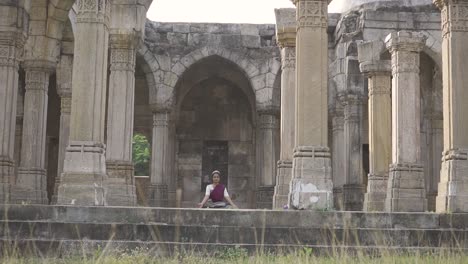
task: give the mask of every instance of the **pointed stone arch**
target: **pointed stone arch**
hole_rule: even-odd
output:
[[[248,78],[255,95],[257,109],[270,108],[274,101],[274,84],[281,65],[279,58],[259,61],[254,60],[244,51],[233,50],[220,47],[216,48],[212,47],[204,47],[199,49],[195,50],[180,58],[171,62],[171,58],[166,55],[156,56],[159,62],[160,68],[155,71],[155,77],[157,94],[155,102],[158,108],[172,108],[174,103],[175,89],[177,84],[185,72],[193,65],[203,59],[213,56],[218,56],[236,65],[245,75]]]

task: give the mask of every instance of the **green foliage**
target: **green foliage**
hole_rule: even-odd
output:
[[[135,176],[149,176],[150,171],[150,167],[151,151],[150,144],[145,136],[139,134],[135,134],[133,138],[133,152],[132,156],[134,164]]]
[[[248,258],[248,253],[246,249],[237,247],[230,247],[215,253],[215,257],[223,260],[234,261],[240,261],[244,260]]]

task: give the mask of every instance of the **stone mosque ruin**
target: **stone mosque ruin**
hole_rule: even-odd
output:
[[[276,24],[163,23],[146,20],[146,13],[153,0],[0,0],[0,201],[3,207],[18,213],[76,211],[100,219],[107,219],[106,210],[160,210],[172,216],[174,208],[194,208],[203,196],[212,171],[219,170],[232,198],[241,209],[272,209],[272,215],[289,213],[313,215],[316,211],[362,211],[364,216],[373,217],[371,212],[434,220],[438,228],[444,213],[454,213],[465,220],[468,209],[468,96],[466,67],[468,55],[468,0],[350,1],[343,13],[327,13],[329,0],[293,0],[296,8],[275,9]],[[135,176],[132,145],[134,135],[142,135],[150,143],[149,175]],[[256,217],[257,211],[231,211],[223,213],[236,217]],[[210,214],[204,211],[177,209],[186,214]]]

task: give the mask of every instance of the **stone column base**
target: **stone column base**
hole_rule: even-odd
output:
[[[107,187],[105,186],[107,179],[105,167],[105,146],[101,143],[97,142],[75,141],[70,141],[65,154],[64,172],[62,173],[61,180],[58,190],[57,204],[62,205],[98,206],[106,205],[106,197]]]
[[[333,188],[333,194],[334,208],[339,211],[344,210],[343,197],[343,187],[335,187],[337,188]]]
[[[387,194],[388,184],[388,175],[377,175],[369,174],[368,179],[367,193],[365,194],[364,203],[364,211],[385,211],[385,202]]]
[[[344,210],[347,211],[361,211],[363,210],[364,198],[366,191],[366,187],[365,185],[357,184],[347,184],[343,186],[343,198]]]
[[[436,212],[441,213],[447,213],[468,212],[468,149],[461,149],[459,150],[453,150],[445,152],[442,161],[440,181],[438,188],[438,195],[436,199]]]
[[[286,160],[280,160],[277,164],[277,179],[276,181],[277,185],[275,186],[273,198],[273,209],[282,209],[288,205],[289,184],[291,180],[292,174],[292,161]]]
[[[290,208],[302,210],[305,209],[317,209],[322,210],[327,209],[331,209],[333,205],[333,189],[331,165],[331,155],[329,149],[326,147],[299,147],[294,150],[293,169],[293,177],[291,183],[289,204],[290,202]]]
[[[168,205],[168,186],[165,184],[152,184],[147,187],[146,195],[147,194],[148,195],[147,202],[148,200],[148,205],[151,207],[167,207]]]
[[[385,205],[387,211],[396,212],[425,212],[427,208],[426,192],[425,185],[423,167],[418,164],[392,164],[390,166],[388,187],[387,191],[386,206]]]
[[[15,182],[15,166],[14,161],[11,160],[6,157],[0,157],[0,204],[5,204],[10,202],[11,194],[11,189]]]
[[[107,193],[106,197],[107,205],[112,206],[136,206],[136,188],[134,182],[133,173],[134,169],[133,162],[123,161],[107,161],[106,166],[108,178],[107,184]]]
[[[259,209],[272,209],[273,204],[274,186],[261,186],[257,188],[256,193],[256,208]]]
[[[16,181],[16,185],[12,187],[11,198],[11,203],[26,204],[48,204],[48,200],[46,186],[47,186],[46,173],[45,169],[35,168],[23,168],[19,167],[18,170],[18,175]]]

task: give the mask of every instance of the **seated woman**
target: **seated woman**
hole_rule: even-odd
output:
[[[207,185],[206,189],[205,196],[201,203],[198,204],[199,208],[207,207],[210,208],[226,208],[227,206],[224,199],[234,208],[238,208],[232,201],[224,185],[220,183],[220,172],[216,170],[212,172],[212,179],[213,183],[208,185]]]

